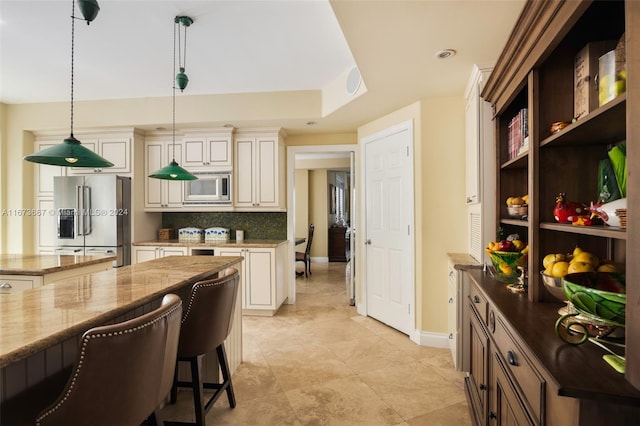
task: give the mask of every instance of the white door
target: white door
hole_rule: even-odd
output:
[[[411,123],[407,122],[364,139],[365,227],[363,234],[365,242],[366,299],[367,315],[372,317],[408,335],[414,330],[413,212],[413,175],[412,146],[413,132]]]

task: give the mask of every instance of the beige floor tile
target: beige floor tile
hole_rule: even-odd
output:
[[[358,315],[355,307],[350,306],[345,291],[345,263],[312,264],[312,274],[308,279],[297,277],[297,301],[295,305],[284,305],[274,317],[243,316],[243,362],[232,377],[238,406],[230,410],[226,394],[222,396],[207,415],[208,424],[243,426],[288,426],[342,425],[393,426],[445,425],[466,426],[471,424],[463,386],[464,375],[454,370],[450,350],[418,346],[403,334],[371,318]],[[193,407],[190,392],[180,392],[177,404],[165,407],[162,412],[168,420],[193,421]]]
[[[358,377],[352,376],[351,377],[330,381],[317,385],[289,391],[285,393],[302,425],[343,425],[347,426],[364,425],[395,425],[402,422],[402,418],[387,404],[382,400],[365,384]]]

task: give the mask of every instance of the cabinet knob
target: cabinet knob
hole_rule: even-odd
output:
[[[371,245],[372,243],[371,239],[366,239],[368,240],[365,240],[364,244],[367,245]]]
[[[519,365],[515,354],[513,351],[509,350],[507,353],[507,360],[509,364],[513,366],[517,366]]]
[[[484,391],[484,390],[488,389],[487,388],[486,384],[482,383],[479,385],[479,389]]]
[[[473,302],[477,304],[481,302],[480,301],[479,296],[475,295],[474,294],[473,301]]]
[[[489,418],[491,419],[495,419],[497,418],[497,414],[495,412],[491,411],[489,413]]]
[[[452,297],[451,297],[448,302],[449,304],[453,304],[454,301]]]
[[[454,274],[454,272],[452,271],[449,272],[449,277],[452,277]]]
[[[450,333],[449,336],[449,340],[453,340],[453,333]]]
[[[11,284],[7,282],[4,282],[0,284],[0,288],[5,289],[11,289],[12,287],[12,285]]]

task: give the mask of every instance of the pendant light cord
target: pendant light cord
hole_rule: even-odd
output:
[[[72,23],[71,30],[71,86],[70,119],[70,135],[72,139],[73,137],[74,111],[74,47],[75,25],[75,4],[74,0],[72,0],[72,10],[71,19]]]
[[[176,109],[175,105],[176,89],[175,81],[176,59],[176,30],[179,36],[179,28],[178,23],[174,23],[174,32],[173,55],[173,73],[172,78],[173,82],[172,87],[172,106],[173,112],[172,123],[172,144],[173,160],[175,163],[175,135]]]

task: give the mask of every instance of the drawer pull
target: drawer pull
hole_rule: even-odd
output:
[[[486,384],[482,383],[479,385],[479,389],[482,390],[486,390],[487,388]]]
[[[477,304],[480,303],[480,299],[478,295],[474,295],[473,300],[473,302]]]
[[[517,361],[516,356],[513,351],[509,350],[507,353],[507,360],[509,364],[513,366],[517,366],[519,365]]]
[[[3,282],[5,283],[0,284],[0,288],[5,289],[11,289],[12,287],[13,286],[9,283],[7,282]]]

